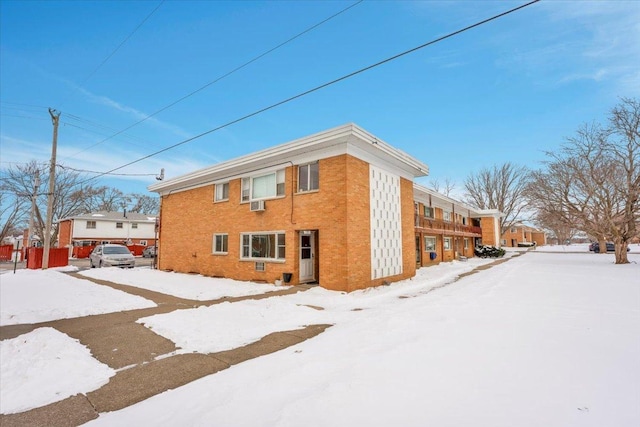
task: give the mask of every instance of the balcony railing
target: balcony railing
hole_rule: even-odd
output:
[[[415,227],[427,230],[442,231],[446,231],[454,233],[467,233],[481,235],[483,230],[478,226],[471,226],[422,216],[420,215],[415,215]]]

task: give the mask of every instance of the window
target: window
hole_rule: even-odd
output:
[[[450,222],[451,220],[451,212],[449,211],[443,211],[443,220],[446,221]]]
[[[451,250],[451,238],[449,237],[445,237],[444,240],[444,249],[447,250]]]
[[[255,265],[255,270],[257,271],[264,272],[265,270],[265,263],[263,262],[256,262]]]
[[[318,163],[316,162],[306,165],[302,165],[298,167],[298,192],[304,192],[318,190],[319,186],[319,174]]]
[[[89,229],[96,229],[96,221],[87,221],[86,224],[86,228]]]
[[[260,200],[280,196],[284,196],[285,190],[285,169],[275,172],[259,176],[242,178],[242,188],[241,201]]]
[[[241,235],[241,258],[247,259],[262,258],[260,259],[282,260],[285,258],[285,233],[269,233],[257,234],[248,233]]]
[[[436,237],[429,236],[425,236],[424,239],[424,251],[435,251],[436,249]]]
[[[510,232],[512,233],[516,233],[516,229],[515,227],[511,227]]]
[[[469,247],[469,240],[468,238],[464,238],[464,249],[468,249]]]
[[[433,218],[434,216],[434,211],[432,207],[424,206],[424,216],[429,218]]]
[[[213,253],[216,254],[226,254],[228,251],[228,235],[226,234],[214,234]]]
[[[467,219],[466,217],[462,217],[462,223],[463,225],[467,225]]]
[[[222,183],[218,184],[215,185],[215,201],[221,201],[228,200],[229,198],[229,184],[227,181],[226,183]]]
[[[133,229],[137,229],[138,227],[138,223],[131,223],[131,228]]]
[[[121,222],[116,222],[116,228],[118,229],[122,229],[123,227],[123,223]]]

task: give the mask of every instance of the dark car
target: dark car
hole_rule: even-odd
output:
[[[142,254],[143,258],[153,258],[156,254],[156,246],[148,246],[143,250]]]
[[[595,242],[590,245],[589,250],[593,251],[595,253],[599,253],[600,250],[598,242]],[[615,252],[615,248],[614,243],[610,242],[606,242],[606,251],[609,252]],[[627,252],[629,252],[631,248],[627,247]]]

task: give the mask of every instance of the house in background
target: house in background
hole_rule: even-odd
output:
[[[273,283],[281,279],[288,284],[315,283],[332,290],[352,291],[412,277],[416,270],[416,219],[414,215],[414,179],[428,174],[427,165],[379,139],[354,124],[348,124],[152,185],[148,189],[161,195],[159,269]]]
[[[547,244],[546,234],[544,231],[519,223],[512,226],[502,235],[501,240],[502,246],[510,247],[527,246],[534,244],[538,246],[545,245]]]
[[[449,261],[463,257],[469,258],[474,256],[474,248],[478,245],[485,245],[500,246],[499,237],[499,218],[503,215],[497,210],[477,210],[433,190],[414,183],[414,203],[416,247],[416,263],[418,267],[433,265],[443,261]]]
[[[155,245],[156,239],[156,217],[143,214],[127,212],[112,212],[102,211],[64,218],[59,220],[58,247],[69,247],[69,256],[80,258],[86,257],[95,245],[105,243],[115,243],[127,245],[137,256],[146,246]]]

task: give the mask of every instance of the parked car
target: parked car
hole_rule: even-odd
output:
[[[96,246],[90,255],[90,268],[101,267],[107,267],[112,266],[132,268],[135,266],[135,258],[126,246],[117,244],[104,244]]]
[[[156,247],[155,245],[153,246],[148,246],[143,250],[142,254],[143,258],[151,258],[155,256],[156,254]]]
[[[590,245],[589,250],[593,251],[595,253],[599,253],[600,250],[598,242],[595,242]],[[610,242],[606,242],[606,251],[609,252],[615,252],[615,248],[614,243]],[[627,252],[629,252],[631,248],[627,247]]]

